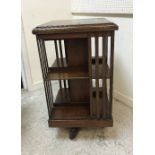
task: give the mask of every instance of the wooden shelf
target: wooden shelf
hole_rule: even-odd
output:
[[[72,106],[67,106],[67,109],[66,106],[63,106],[53,107],[52,112],[52,119],[62,119],[64,120],[72,118],[73,119],[85,119],[90,117],[89,106],[87,105],[78,105],[74,106],[70,105]]]
[[[76,79],[88,79],[88,70],[86,68],[80,67],[73,67],[75,68],[67,67],[62,67],[64,68],[60,68],[57,70],[53,68],[50,68],[50,70],[47,75],[46,80],[61,80]]]
[[[45,80],[61,80],[78,79],[89,79],[88,68],[87,66],[71,67],[67,67],[67,64],[65,58],[63,59],[64,63],[64,67],[62,67],[62,64],[60,58],[59,61],[60,66],[58,66],[56,60],[54,62],[52,66],[52,67],[49,68],[49,71]],[[99,78],[103,78],[103,73],[102,71],[103,67],[102,63],[102,59],[100,57],[99,62],[99,76],[98,76]],[[96,79],[95,66],[95,60],[96,59],[92,58],[92,78],[95,79]],[[110,70],[108,64],[106,67],[106,78],[110,78]]]
[[[71,101],[70,96],[69,89],[67,88],[62,88],[61,90],[60,88],[57,94],[56,98],[53,104],[54,106],[52,112],[52,120],[59,119],[63,120],[71,118],[74,119],[88,119],[90,116],[90,106],[89,102],[75,102]],[[102,89],[99,89],[99,104],[101,105],[103,104],[102,93]],[[93,104],[96,104],[96,94],[95,89],[94,87],[92,94],[93,92]],[[108,97],[107,100],[108,102]]]

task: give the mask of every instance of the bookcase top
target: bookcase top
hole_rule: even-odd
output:
[[[92,32],[106,31],[110,31],[117,30],[118,28],[118,27],[115,23],[111,22],[104,18],[93,18],[89,19],[85,19],[63,20],[57,20],[46,23],[38,26],[33,29],[32,32],[34,34],[52,34],[69,33]]]

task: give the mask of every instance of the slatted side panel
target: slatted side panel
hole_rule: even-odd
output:
[[[65,58],[67,57],[64,55],[63,56],[63,51],[64,47],[62,43],[64,41],[62,40],[54,40],[55,48],[55,50],[57,62],[58,67],[65,67],[64,64],[65,64],[64,59]],[[67,80],[59,80],[59,83],[60,89],[63,88],[65,88],[66,90],[67,86]],[[63,81],[63,85],[62,87],[62,83]]]
[[[99,67],[100,69],[99,65],[102,65],[99,62],[99,57],[101,57],[101,53],[99,53],[99,48],[100,46],[99,41],[99,37],[97,36],[93,37],[90,37],[89,40],[89,69],[90,85],[90,112],[93,119],[100,119],[102,114],[102,105],[101,100],[102,94],[101,96],[100,80],[101,80],[99,76]],[[95,68],[95,77],[97,78],[93,79],[92,74],[92,57],[94,57],[95,55],[95,64],[94,62]]]
[[[90,87],[90,91],[89,89],[90,95],[90,113],[92,118],[99,119],[111,119],[112,113],[112,108],[113,88],[113,71],[114,51],[114,32],[112,32],[110,36],[105,35],[101,37],[102,36],[89,37],[88,41],[89,43],[89,67]],[[93,53],[92,50],[94,50],[95,56],[95,79],[92,78],[92,57]],[[110,79],[107,78],[107,65],[109,66],[110,70]],[[99,75],[99,69],[102,69],[102,77],[100,76]],[[94,81],[96,82],[92,84],[92,81]],[[101,44],[100,42],[101,40]],[[100,62],[99,60],[100,58]]]
[[[37,38],[37,43],[38,47],[39,55],[41,66],[43,79],[45,92],[47,104],[49,117],[51,117],[51,114],[53,106],[53,99],[52,86],[50,81],[46,81],[45,79],[47,75],[48,71],[48,62],[46,53],[45,42],[42,40]]]

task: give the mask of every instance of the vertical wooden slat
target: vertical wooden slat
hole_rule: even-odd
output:
[[[60,53],[61,66],[64,67],[63,56],[62,49],[61,40],[58,40]]]
[[[99,75],[98,77],[99,69],[99,57],[98,42],[98,37],[95,37],[95,63],[96,61],[95,67],[96,81],[96,99],[97,113],[97,117],[99,120],[100,116],[100,110],[99,95]]]
[[[61,63],[62,67],[64,67],[64,63],[63,56],[62,47],[61,40],[59,40],[59,45],[60,55]],[[65,89],[66,87],[66,80],[63,80],[64,86]]]
[[[42,73],[44,84],[45,94],[47,103],[48,111],[49,118],[51,115],[52,108],[51,110],[49,95],[48,96],[46,81],[45,80],[47,72],[46,66],[43,58],[41,45],[40,41],[41,40],[36,37],[38,49],[40,61],[41,65]]]
[[[105,48],[106,52],[105,51],[106,62],[107,64],[108,54],[108,36],[105,36],[104,38],[105,46],[104,44]]]
[[[58,67],[60,67],[59,60],[58,49],[57,42],[58,41],[54,40],[55,50],[56,55],[56,59]]]
[[[68,54],[66,45],[66,41],[64,39],[64,46],[66,59],[67,67],[68,65]]]
[[[67,67],[67,56],[68,58],[67,54],[68,54],[66,50],[65,43],[65,41],[63,39],[61,43],[62,43],[62,46],[64,50],[64,58],[66,58],[62,60],[64,60],[64,63]],[[66,88],[68,88],[68,80],[64,80],[66,81]]]
[[[102,38],[103,40],[103,44],[102,42],[103,47],[102,54],[102,70],[103,74],[102,81],[102,100],[103,98],[102,106],[102,110],[103,114],[102,117],[105,118],[106,118],[107,104],[107,89],[106,76],[106,72],[107,58],[107,38],[106,36]]]
[[[90,101],[90,114],[92,119],[94,116],[94,108],[93,103],[94,105],[93,100],[92,96],[93,98],[92,93],[93,93],[92,88],[92,52],[91,41],[91,37],[89,37],[88,40],[88,48],[89,52],[88,50],[88,56],[89,70],[89,87]]]
[[[56,59],[58,67],[60,67],[59,58],[58,51],[58,47],[57,42],[58,41],[54,40],[55,50],[56,55]],[[62,88],[61,79],[60,81],[59,79],[59,86],[61,90]]]
[[[64,40],[64,43],[65,55],[67,67],[69,66],[68,63],[68,55],[67,44],[67,40]],[[66,81],[68,88],[69,92],[71,92],[70,85],[71,85],[71,81],[70,80],[66,80]],[[71,95],[69,95],[69,99],[71,102]]]
[[[112,113],[112,105],[113,91],[113,68],[114,54],[114,31],[111,36],[111,40],[110,53],[110,90],[109,105],[109,117],[113,116],[111,115]]]
[[[48,65],[49,67],[48,62],[45,46],[45,44],[43,40],[40,40],[41,45],[42,49],[43,60],[45,64],[46,70],[48,73]]]

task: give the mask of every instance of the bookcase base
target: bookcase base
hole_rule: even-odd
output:
[[[79,127],[112,127],[113,125],[113,121],[112,119],[106,120],[98,120],[89,119],[85,120],[48,120],[49,127],[66,127],[70,128]]]

